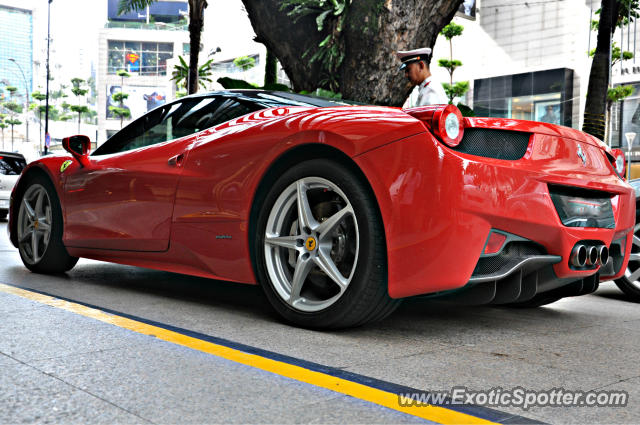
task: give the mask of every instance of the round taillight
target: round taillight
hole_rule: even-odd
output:
[[[434,113],[433,120],[433,131],[439,139],[450,147],[454,147],[460,144],[463,136],[464,128],[463,118],[461,112],[455,105],[449,104],[444,108]]]
[[[436,104],[410,108],[403,110],[408,114],[422,121],[433,133],[439,140],[451,147],[459,145],[463,138],[464,126],[464,120],[461,112],[455,105],[449,104]]]
[[[626,172],[626,160],[624,152],[620,149],[612,149],[611,152],[615,160],[612,164],[615,168],[618,175],[624,179]]]
[[[622,156],[617,156],[615,162],[616,169],[618,173],[618,174],[623,175],[624,171],[624,157]]]

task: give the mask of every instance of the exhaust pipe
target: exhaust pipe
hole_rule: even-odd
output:
[[[571,255],[571,264],[576,267],[584,267],[586,263],[587,259],[587,250],[585,246],[581,244],[577,244],[573,249]],[[597,251],[596,254],[597,256]]]
[[[608,246],[602,245],[598,247],[598,261],[601,266],[605,266],[607,263],[609,259],[609,251],[607,247]]]
[[[595,246],[590,246],[587,250],[587,259],[586,264],[589,266],[594,266],[598,264],[598,259],[599,257],[598,252],[598,248]]]

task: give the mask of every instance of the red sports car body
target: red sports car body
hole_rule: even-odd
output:
[[[424,294],[456,296],[468,302],[525,305],[542,305],[565,296],[586,294],[597,289],[598,277],[617,278],[624,272],[631,247],[635,217],[635,193],[616,173],[609,147],[581,131],[544,123],[492,118],[463,118],[446,105],[408,110],[369,106],[317,105],[309,98],[280,98],[278,93],[230,91],[185,98],[150,112],[115,135],[91,155],[86,155],[85,139],[78,137],[65,140],[72,155],[50,156],[30,163],[13,191],[9,229],[11,238],[29,268],[42,273],[72,268],[76,256],[244,283],[261,283],[274,307],[289,321],[313,327],[351,326],[382,318],[393,310],[399,298]],[[224,115],[225,102],[235,102],[245,107]],[[193,115],[196,125],[179,126]],[[48,259],[54,249],[63,253]]]

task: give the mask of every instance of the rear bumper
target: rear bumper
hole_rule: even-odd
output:
[[[632,189],[612,173],[591,174],[562,171],[550,161],[508,161],[474,157],[449,150],[428,134],[422,134],[373,150],[354,158],[371,183],[381,209],[386,232],[389,272],[389,295],[396,298],[452,290],[479,283],[481,278],[475,271],[490,233],[494,229],[509,233],[530,241],[541,249],[534,255],[548,258],[531,259],[500,277],[488,278],[483,281],[498,283],[517,274],[522,282],[539,270],[550,270],[554,283],[547,286],[564,285],[590,277],[599,272],[600,266],[577,270],[569,262],[572,249],[580,241],[594,241],[612,248],[612,241],[626,241],[613,269],[607,269],[608,278],[614,278],[623,272],[631,248],[630,244],[635,218],[635,197]],[[582,187],[611,193],[615,222],[615,229],[570,227],[563,226],[549,194],[548,184]],[[539,293],[546,285],[536,285]]]

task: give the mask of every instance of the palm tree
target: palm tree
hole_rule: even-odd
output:
[[[201,37],[201,33],[204,25],[204,10],[208,5],[207,0],[188,0],[189,10],[190,55],[189,65],[188,92],[190,94],[196,93],[198,88],[198,63],[199,49]],[[158,0],[120,0],[118,10],[119,15],[133,11],[141,10]]]
[[[175,81],[177,88],[185,87],[188,80],[189,70],[190,69],[183,57],[179,56],[180,64],[174,66],[171,79]],[[211,64],[214,59],[210,59],[198,68],[198,83],[202,88],[206,88],[205,81],[211,83]]]

